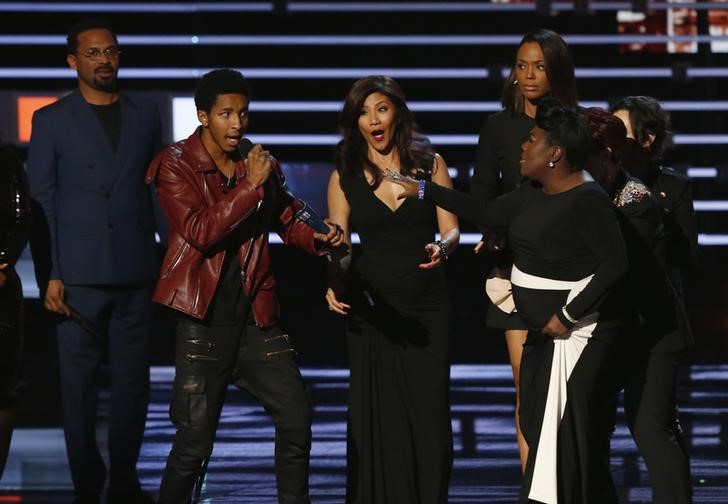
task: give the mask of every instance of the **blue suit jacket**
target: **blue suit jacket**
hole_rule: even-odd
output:
[[[88,285],[133,283],[154,280],[158,273],[158,254],[154,240],[155,222],[152,197],[144,179],[146,167],[161,146],[161,131],[159,115],[156,105],[146,100],[121,95],[122,123],[119,145],[115,153],[99,118],[77,90],[57,102],[38,110],[34,115],[28,159],[28,176],[32,195],[43,209],[48,223],[52,265],[49,279],[61,279],[65,284]]]

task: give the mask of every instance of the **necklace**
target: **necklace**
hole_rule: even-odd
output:
[[[228,176],[221,170],[219,170],[221,181],[222,188],[229,189],[236,185],[236,175],[234,170],[230,176]]]

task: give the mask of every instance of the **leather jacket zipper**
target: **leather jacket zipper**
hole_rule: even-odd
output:
[[[170,265],[165,271],[162,277],[166,279],[177,266],[181,260],[184,254],[189,248],[189,243],[185,242],[181,248],[178,251]]]

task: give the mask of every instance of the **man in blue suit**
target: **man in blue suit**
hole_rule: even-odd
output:
[[[161,147],[160,117],[154,103],[120,94],[116,85],[120,51],[115,33],[104,21],[86,19],[73,26],[68,35],[67,64],[78,73],[78,88],[67,96],[35,113],[28,157],[28,173],[31,192],[44,211],[50,234],[51,275],[47,285],[42,286],[45,308],[61,316],[57,330],[65,438],[77,503],[98,503],[108,475],[95,438],[100,365],[107,349],[111,376],[111,404],[108,446],[110,460],[107,503],[152,502],[141,490],[135,468],[143,436],[149,391],[148,347],[152,314],[150,297],[158,269],[153,202],[143,177],[148,163]]]

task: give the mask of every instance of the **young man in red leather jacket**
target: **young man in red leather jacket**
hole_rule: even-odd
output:
[[[167,147],[150,163],[146,182],[156,184],[161,206],[169,224],[169,245],[153,300],[174,310],[176,321],[176,344],[174,394],[169,414],[177,430],[162,480],[160,494],[160,503],[189,503],[196,483],[200,483],[210,456],[227,386],[230,382],[256,397],[272,417],[276,430],[275,467],[279,502],[287,504],[309,503],[308,482],[312,405],[295,361],[290,339],[277,327],[278,307],[268,245],[268,231],[277,231],[285,243],[296,246],[311,254],[322,255],[343,241],[339,227],[329,222],[329,234],[316,233],[294,215],[302,204],[282,189],[275,172],[278,163],[259,145],[254,146],[243,160],[237,149],[248,126],[249,91],[244,77],[237,71],[222,69],[205,74],[196,88],[195,99],[200,127],[188,138]]]

